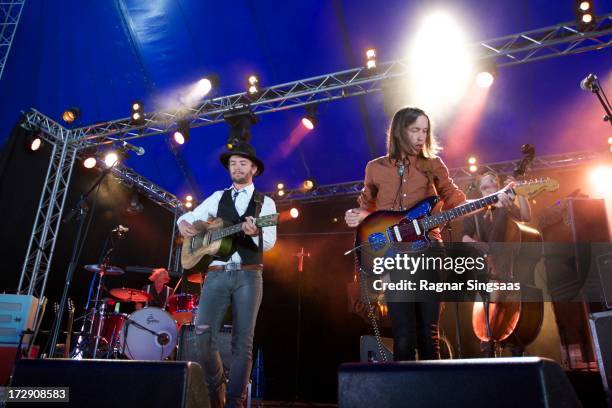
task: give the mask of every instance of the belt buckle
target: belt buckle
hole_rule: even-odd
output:
[[[239,269],[240,269],[240,264],[236,263],[227,263],[225,267],[226,271],[235,271]]]

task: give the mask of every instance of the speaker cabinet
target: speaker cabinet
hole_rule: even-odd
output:
[[[600,373],[605,390],[609,392],[612,385],[612,311],[593,313],[590,317],[589,322],[596,356]]]
[[[174,362],[103,360],[37,359],[23,359],[17,363],[11,387],[69,387],[69,403],[57,403],[58,406],[79,408],[86,407],[122,407],[197,408],[209,406],[208,394],[201,365],[191,362]],[[26,407],[22,401],[7,406]]]
[[[519,358],[480,359],[360,364],[354,363],[342,365],[339,370],[338,397],[339,407],[345,408],[370,407],[468,407],[472,408],[559,407],[582,407],[569,381],[560,367],[551,360],[529,357]]]

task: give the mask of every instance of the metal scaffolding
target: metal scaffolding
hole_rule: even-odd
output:
[[[375,72],[362,67],[319,76],[264,88],[257,96],[249,96],[245,92],[206,100],[194,108],[184,107],[170,110],[147,113],[145,125],[136,125],[128,118],[99,123],[75,129],[78,138],[94,145],[141,138],[154,135],[168,133],[176,128],[176,122],[183,119],[189,121],[190,127],[198,127],[223,122],[225,114],[247,109],[258,115],[295,108],[313,103],[326,102],[381,91],[384,81],[409,75],[410,71],[410,60],[404,59],[378,64]],[[612,45],[612,14],[599,16],[597,25],[594,29],[585,33],[578,30],[574,22],[565,23],[481,42],[474,46],[478,58],[494,60],[498,67],[509,66],[597,49],[601,49]]]
[[[0,0],[0,79],[1,79],[8,57],[18,25],[25,2],[25,0]]]
[[[46,140],[54,145],[53,152],[19,283],[19,292],[43,296],[74,162],[80,150],[94,146],[167,133],[175,129],[177,120],[186,119],[192,128],[222,122],[226,114],[247,109],[258,115],[300,107],[312,103],[329,101],[381,91],[385,81],[409,75],[409,63],[406,59],[379,64],[375,72],[362,67],[264,88],[256,97],[242,93],[205,100],[198,107],[146,113],[145,125],[135,125],[128,117],[69,130],[43,114],[33,109],[25,113],[24,126],[41,130]],[[586,34],[577,30],[573,22],[549,27],[482,42],[476,45],[481,59],[493,60],[500,66],[507,66],[612,46],[612,13],[598,17],[598,25]],[[183,210],[181,200],[125,166],[117,166],[111,173],[121,181],[137,189],[152,200],[177,214]],[[278,204],[299,200],[315,200],[338,195],[355,194],[362,188],[359,181],[326,186],[322,186],[311,192],[288,191],[284,198],[276,197]],[[456,178],[467,177],[464,169],[452,169]],[[557,162],[568,165],[579,157],[565,157]],[[542,158],[535,162],[551,167],[553,162]],[[24,0],[9,2],[0,0],[0,4],[23,4]],[[171,248],[171,264],[176,263],[176,255]],[[508,166],[515,162],[503,162]]]
[[[51,157],[40,200],[21,275],[18,287],[18,293],[32,295],[39,298],[45,293],[47,279],[50,269],[61,221],[62,215],[77,152],[74,145],[66,141],[54,143],[52,150]]]
[[[363,180],[321,186],[309,191],[304,191],[303,189],[283,190],[283,195],[279,196],[278,192],[268,193],[279,207],[290,205],[298,202],[302,203],[319,201],[335,197],[348,196],[357,196],[364,187]],[[537,157],[530,166],[530,171],[540,171],[551,169],[569,168],[603,159],[609,158],[609,152],[575,152]],[[508,175],[512,174],[520,159],[479,165],[479,172],[493,172],[500,175]],[[467,183],[473,181],[476,175],[470,172],[468,167],[449,168],[449,176],[458,184]]]

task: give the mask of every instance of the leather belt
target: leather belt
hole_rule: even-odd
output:
[[[233,263],[229,263],[224,265],[216,265],[208,267],[208,271],[226,271],[241,270],[260,271],[264,268],[262,264],[247,264]]]

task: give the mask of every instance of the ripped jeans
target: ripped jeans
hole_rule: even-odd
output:
[[[204,369],[209,390],[209,394],[212,400],[221,400],[224,389],[225,376],[221,359],[216,342],[228,306],[232,304],[232,339],[231,344],[232,358],[227,389],[227,406],[241,406],[246,397],[246,391],[252,367],[252,353],[254,332],[258,311],[261,303],[263,291],[261,271],[238,270],[212,271],[208,273],[201,293],[196,322],[196,334],[200,335],[204,341],[210,343],[202,345],[201,363]],[[211,336],[201,336],[209,332]]]

